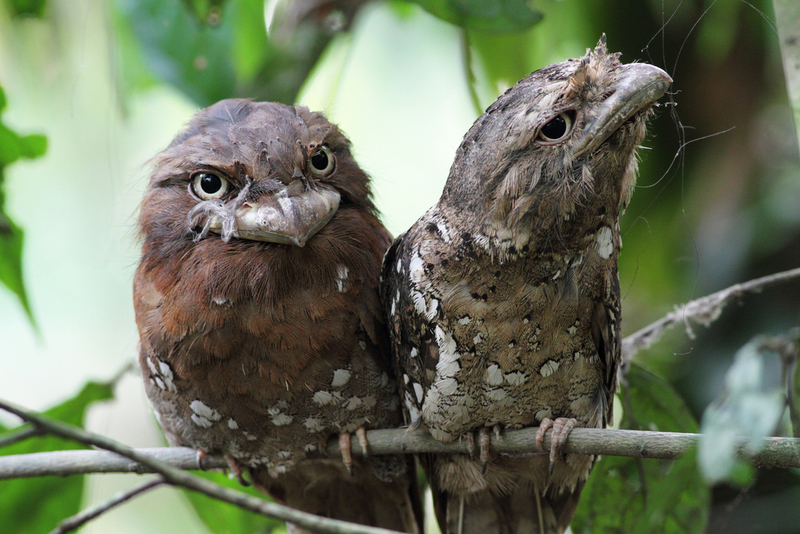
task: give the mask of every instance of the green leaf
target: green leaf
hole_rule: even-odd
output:
[[[206,106],[224,98],[241,97],[293,104],[300,88],[333,34],[324,24],[315,20],[282,21],[291,27],[277,28],[273,21],[273,34],[280,36],[268,40],[264,15],[264,0],[229,0],[225,2],[202,0],[187,0],[183,2],[164,2],[160,0],[115,0],[115,21],[123,41],[123,65],[124,85],[141,89],[140,77],[144,66],[156,78],[176,87],[199,105]]]
[[[11,0],[9,5],[12,16],[16,17],[27,16],[32,16],[38,18],[42,18],[44,15],[44,11],[48,0]]]
[[[197,492],[185,490],[184,493],[202,521],[214,534],[264,534],[274,532],[285,532],[285,524],[280,521],[248,512],[236,506],[213,499]],[[229,479],[226,474],[219,472],[201,472],[196,474],[222,486],[249,494],[263,499],[265,495],[252,487],[244,487],[238,481]]]
[[[774,432],[785,409],[783,392],[779,384],[765,385],[764,368],[764,354],[758,349],[758,341],[746,345],[735,354],[734,361],[725,376],[725,387],[720,397],[707,407],[702,418],[702,435],[699,447],[699,464],[704,477],[711,483],[727,481],[742,485],[747,484],[751,479],[751,470],[743,466],[747,464],[737,456],[737,449],[742,438],[748,438],[747,447],[752,454],[761,448],[762,439]]]
[[[22,261],[23,231],[0,210],[0,282],[16,295],[31,323],[35,326],[35,320],[25,290],[23,278]]]
[[[3,532],[48,533],[61,521],[79,511],[83,494],[85,477],[81,474],[67,477],[42,477],[8,480],[0,484],[0,515],[3,519]],[[111,385],[89,382],[76,396],[43,413],[48,417],[81,427],[87,408],[95,402],[111,399],[114,393]],[[0,450],[0,455],[11,455],[60,450],[70,450],[84,448],[81,444],[51,436],[29,438]]]
[[[690,532],[704,532],[710,500],[710,491],[698,472],[695,450],[674,461],[648,459],[637,462],[635,458],[604,457],[596,465],[583,491],[580,503],[571,527],[573,534],[593,532],[614,533],[648,533],[653,532],[683,534]],[[622,428],[682,432],[697,432],[697,424],[687,406],[670,385],[664,380],[635,364],[630,365],[622,395],[629,397],[629,410],[624,414]]]
[[[5,197],[3,188],[5,167],[21,158],[26,158],[30,159],[40,157],[45,153],[47,146],[46,136],[36,134],[24,136],[19,135],[0,122],[0,282],[17,296],[32,325],[36,326],[23,281],[22,261],[23,233],[22,229],[15,224],[5,212]],[[4,91],[0,88],[0,112],[4,109],[7,103]]]
[[[164,2],[160,0],[119,0],[114,4],[124,17],[119,19],[128,23],[140,46],[145,62],[156,77],[176,87],[200,105],[206,106],[221,99],[229,97],[235,92],[235,74],[231,60],[232,26],[229,22],[229,11],[234,2],[228,2],[214,25],[198,21],[193,12],[183,2]]]
[[[412,0],[424,9],[438,18],[467,29],[497,33],[516,32],[523,31],[533,26],[542,20],[542,13],[532,8],[530,0]]]

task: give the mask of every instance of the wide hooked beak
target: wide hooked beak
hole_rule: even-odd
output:
[[[621,76],[615,85],[614,92],[601,104],[598,112],[583,130],[581,139],[578,143],[573,153],[575,157],[594,151],[600,145],[627,120],[659,99],[666,91],[672,80],[662,69],[648,64],[633,63],[625,65]]]
[[[340,194],[332,189],[320,187],[315,190],[309,189],[291,196],[283,189],[264,196],[256,202],[246,201],[235,212],[236,234],[239,238],[283,244],[288,244],[303,247],[307,241],[326,225],[337,211],[340,201]],[[209,229],[217,233],[221,232],[223,222],[218,215],[213,215],[208,222]]]

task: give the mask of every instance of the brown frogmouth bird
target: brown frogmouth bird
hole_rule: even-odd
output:
[[[134,279],[134,303],[141,344],[139,360],[148,396],[169,443],[226,455],[234,469],[248,470],[254,482],[282,503],[319,515],[410,532],[419,531],[415,474],[403,457],[355,459],[349,456],[351,432],[363,439],[364,429],[400,426],[402,414],[378,292],[381,259],[392,238],[377,219],[367,176],[353,160],[346,137],[320,113],[280,104],[227,99],[201,111],[156,159],[139,219],[143,240],[142,257]],[[331,436],[339,436],[345,462],[321,454]]]
[[[532,73],[498,98],[474,124],[459,147],[440,200],[392,245],[383,262],[382,294],[410,423],[427,429],[443,442],[466,437],[481,454],[473,460],[465,455],[420,457],[433,491],[438,523],[446,533],[561,533],[571,523],[581,490],[596,458],[583,455],[560,456],[559,448],[573,427],[604,427],[610,420],[620,353],[620,293],[616,261],[621,247],[619,217],[634,187],[637,169],[636,149],[644,139],[648,112],[672,80],[661,70],[648,64],[620,64],[619,55],[607,53],[604,35],[597,47],[582,58],[551,65]],[[539,447],[547,429],[554,428],[550,456],[493,456],[489,453],[490,429],[538,426]]]

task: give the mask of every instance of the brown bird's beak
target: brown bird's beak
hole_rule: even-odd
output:
[[[321,187],[315,190],[309,189],[294,195],[288,195],[284,189],[260,198],[257,202],[246,201],[236,211],[235,221],[238,238],[292,245],[303,247],[310,238],[326,225],[337,211],[340,201],[340,194],[332,189]],[[221,231],[223,223],[219,216],[213,215],[209,222],[209,229],[218,233]]]
[[[623,66],[624,71],[615,85],[614,92],[601,104],[597,114],[586,126],[574,152],[575,157],[594,151],[600,145],[627,120],[659,99],[666,91],[672,81],[669,75],[660,68],[647,64],[639,64],[635,63]]]

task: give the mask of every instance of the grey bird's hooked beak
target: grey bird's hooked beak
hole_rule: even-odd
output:
[[[626,121],[645,108],[651,105],[664,94],[672,81],[669,75],[660,68],[647,64],[633,63],[623,66],[624,71],[615,86],[614,92],[601,104],[599,112],[591,122],[587,124],[582,134],[582,138],[577,145],[574,152],[575,157],[594,151],[599,146]]]

